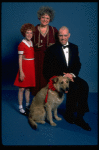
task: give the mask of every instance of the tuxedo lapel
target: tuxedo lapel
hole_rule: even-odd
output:
[[[59,63],[63,63],[62,64],[67,66],[66,59],[65,61],[65,56],[63,51],[62,46],[60,43],[57,48],[58,52],[57,50],[58,60],[61,62]]]
[[[57,56],[58,61],[60,61],[60,63],[66,67],[67,67],[67,65],[64,53],[62,47],[63,46],[59,43],[57,46],[56,50],[58,51],[54,52],[58,55]],[[68,67],[71,66],[73,58],[72,50],[72,46],[70,42],[69,44],[69,54]]]
[[[68,66],[67,65],[64,53],[62,47],[62,45],[59,46],[59,53],[60,51],[59,56],[62,60],[61,61],[66,67],[69,67],[71,65],[72,61],[72,47],[70,42],[69,44],[69,55]]]
[[[73,65],[73,63],[75,56],[75,50],[71,43],[69,43],[69,63],[68,63],[70,68],[71,65]]]
[[[69,55],[68,66],[70,66],[71,62],[72,50],[70,42],[69,45]]]

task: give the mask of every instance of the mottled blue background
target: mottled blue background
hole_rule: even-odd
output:
[[[98,57],[98,3],[94,2],[2,2],[1,7],[1,45],[2,67],[2,88],[5,89],[17,89],[13,85],[18,69],[18,60],[17,47],[23,38],[20,32],[20,30],[21,26],[25,23],[31,23],[35,25],[35,26],[40,23],[37,17],[37,12],[40,6],[48,6],[52,7],[55,11],[55,16],[54,21],[50,23],[50,25],[55,27],[58,29],[62,26],[67,26],[70,30],[71,35],[70,39],[70,43],[71,42],[78,45],[80,58],[82,65],[81,72],[80,70],[79,76],[88,82],[89,86],[89,91],[92,92],[96,92],[98,91],[97,87],[98,70],[98,61],[97,63]]]

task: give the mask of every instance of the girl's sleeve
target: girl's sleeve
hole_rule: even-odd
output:
[[[21,42],[18,47],[18,54],[24,54],[24,47],[22,42]]]

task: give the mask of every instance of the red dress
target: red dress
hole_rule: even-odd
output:
[[[33,45],[31,46],[25,41],[27,40],[21,40],[23,41],[19,44],[18,49],[18,54],[23,54],[22,67],[22,69],[25,75],[25,77],[23,81],[20,81],[19,76],[19,70],[18,72],[15,80],[14,85],[20,87],[25,87],[23,88],[28,87],[35,87],[36,83],[35,82],[35,71],[34,56],[34,49]],[[31,43],[32,45],[32,42]]]
[[[47,81],[45,79],[43,75],[43,65],[45,53],[46,49],[50,46],[54,44],[55,44],[56,39],[58,31],[55,27],[49,26],[47,34],[46,33],[45,37],[42,35],[38,27],[40,25],[38,25],[35,27],[36,31],[33,37],[34,38],[33,40],[34,46],[35,62],[35,66],[36,82],[36,87],[32,88],[32,95],[36,95],[36,94],[39,90],[47,85]]]

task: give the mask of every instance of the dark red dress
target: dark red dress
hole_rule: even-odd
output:
[[[55,42],[57,35],[58,31],[55,27],[49,26],[49,29],[45,37],[42,35],[38,27],[40,25],[38,25],[34,28],[36,28],[36,31],[34,37],[33,35],[34,40],[33,38],[34,48],[35,62],[35,66],[36,82],[36,87],[32,88],[32,95],[36,95],[36,94],[39,90],[47,85],[47,81],[45,79],[43,75],[43,65],[45,53],[46,49],[50,46],[54,44],[55,44]]]
[[[35,82],[35,71],[34,56],[34,50],[33,46],[29,46],[29,45],[25,40],[21,40],[23,41],[19,44],[18,49],[18,54],[22,54],[24,57],[24,59],[22,61],[22,69],[25,75],[25,77],[23,81],[20,81],[19,78],[19,70],[18,72],[15,80],[14,85],[20,87],[25,87],[23,88],[28,87],[35,87],[36,83]]]

